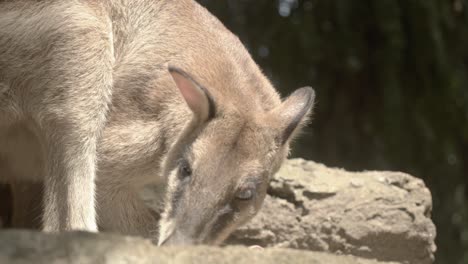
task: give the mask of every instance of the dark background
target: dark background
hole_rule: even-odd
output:
[[[358,1],[338,0],[198,0],[240,38],[283,96],[304,85],[313,85],[317,94],[313,122],[295,145],[293,156],[298,156],[350,170],[396,170],[406,172],[423,179],[433,193],[433,218],[437,227],[437,263],[460,264],[468,262],[468,0],[362,0]]]

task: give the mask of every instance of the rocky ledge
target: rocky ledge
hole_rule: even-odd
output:
[[[249,223],[231,236],[229,243],[234,244],[251,245],[255,244],[265,247],[281,247],[347,254],[386,261],[397,261],[403,263],[433,263],[434,259],[436,230],[431,218],[432,201],[430,192],[421,180],[404,173],[380,171],[350,172],[340,169],[329,168],[321,164],[300,159],[294,159],[288,161],[271,181],[268,196],[260,213]]]
[[[146,240],[107,234],[70,233],[56,234],[22,231],[0,231],[0,263],[251,263],[327,263],[383,263],[420,264],[433,263],[436,248],[434,241],[436,234],[435,227],[430,218],[432,207],[431,194],[421,180],[404,173],[379,171],[353,172],[327,167],[321,164],[300,159],[288,160],[280,171],[271,180],[267,198],[261,211],[254,219],[231,236],[223,248],[209,247],[157,248]],[[157,200],[154,189],[148,188],[142,194],[145,200],[156,209],[160,204]],[[266,248],[265,250],[252,250],[244,246],[259,245]]]
[[[272,263],[323,264],[369,264],[390,263],[364,259],[351,256],[339,256],[330,254],[286,249],[276,249],[254,250],[243,247],[227,247],[223,248],[211,247],[198,247],[166,248],[153,246],[150,241],[138,238],[125,237],[107,234],[96,234],[77,232],[57,234],[50,234],[28,231],[1,231],[0,236],[0,263],[18,264],[29,263],[45,264],[54,263],[86,264],[91,263],[107,264],[132,263],[182,264],[187,263],[199,264],[238,263],[249,263],[268,264]]]

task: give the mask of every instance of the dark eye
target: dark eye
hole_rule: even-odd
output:
[[[179,171],[178,175],[180,180],[183,180],[189,178],[192,174],[192,170],[188,162],[187,161],[183,161],[179,166]]]
[[[239,200],[244,200],[242,201],[251,200],[253,198],[254,194],[254,190],[251,188],[246,188],[241,190],[236,194],[236,198]]]

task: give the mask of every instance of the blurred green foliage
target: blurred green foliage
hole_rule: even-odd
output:
[[[314,121],[296,144],[294,155],[352,170],[374,169],[403,171],[424,179],[431,190],[434,203],[433,218],[437,226],[437,263],[468,264],[468,0],[364,0],[360,1],[298,0],[199,0],[230,29],[237,34],[269,77],[284,96],[300,86],[312,85],[317,93]]]

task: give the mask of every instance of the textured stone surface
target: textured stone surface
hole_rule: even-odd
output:
[[[397,261],[401,263],[433,263],[435,228],[430,218],[432,205],[430,193],[422,181],[404,173],[379,171],[359,172],[355,173],[326,167],[313,162],[296,159],[288,161],[270,183],[269,194],[260,213],[249,223],[234,233],[227,244],[260,245],[264,247],[301,249],[359,256],[365,258],[383,261]],[[161,208],[161,202],[155,197],[153,188],[148,188],[141,194],[153,208]],[[1,239],[0,243],[8,243]],[[55,250],[52,244],[50,250]]]
[[[432,205],[431,194],[422,181],[407,174],[396,172],[374,171],[354,173],[339,169],[328,168],[320,164],[296,158],[287,162],[271,182],[268,196],[260,213],[248,224],[231,236],[229,244],[260,245],[266,247],[283,247],[342,253],[388,261],[398,261],[406,263],[432,263],[435,249],[435,227],[430,218]]]
[[[114,264],[125,263],[154,263],[163,264],[167,263],[174,264],[191,263],[195,264],[242,263],[249,263],[268,264],[272,263],[343,264],[377,264],[381,262],[349,256],[339,256],[330,254],[286,249],[251,250],[244,247],[229,247],[225,248],[207,247],[161,248],[152,245],[148,240],[106,234],[74,233],[50,234],[26,231],[2,231],[0,235],[0,263],[18,264],[23,263],[47,264],[64,263],[110,263]]]

